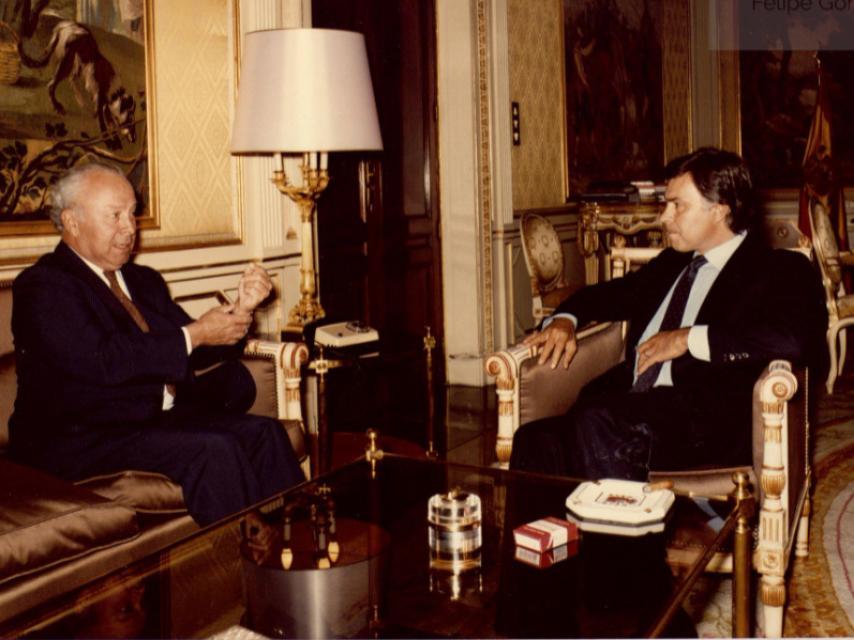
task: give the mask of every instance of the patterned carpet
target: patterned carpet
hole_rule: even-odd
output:
[[[814,494],[809,557],[797,559],[793,567],[788,606],[784,623],[786,636],[811,637],[854,637],[851,574],[854,562],[854,547],[851,530],[854,513],[852,502],[854,495],[854,442],[819,461],[814,469],[819,479]]]
[[[833,396],[824,395],[819,399],[818,424],[813,426],[813,464],[814,484],[808,558],[796,558],[790,568],[788,599],[784,623],[784,636],[789,637],[854,637],[854,371],[838,379]],[[706,575],[691,595],[686,607],[694,618],[700,637],[731,637],[731,578]],[[849,361],[848,370],[854,370],[854,364]]]

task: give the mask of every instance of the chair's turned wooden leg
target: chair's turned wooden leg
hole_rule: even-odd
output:
[[[502,388],[500,378],[497,382],[496,392],[498,397],[498,428],[496,446],[496,456],[499,463],[502,467],[508,467],[512,451],[513,433],[513,427],[512,423],[513,413],[513,388],[508,389]]]
[[[784,605],[786,598],[786,590],[784,580],[781,576],[762,575],[760,582],[760,596],[763,606],[765,636],[771,638],[782,638]]]
[[[498,420],[498,426],[496,446],[496,455],[499,465],[504,468],[508,468],[511,455],[514,430],[514,418],[516,387],[516,379],[512,373],[510,362],[504,354],[499,353],[489,357],[485,364],[487,373],[496,378],[496,385]]]
[[[750,620],[751,599],[750,595],[751,565],[750,553],[751,541],[751,521],[755,512],[755,502],[748,485],[748,475],[743,472],[738,472],[733,475],[733,479],[736,485],[735,496],[739,510],[734,536],[733,553],[733,637],[748,637],[752,635]]]
[[[761,577],[760,584],[760,597],[763,607],[766,636],[779,637],[782,632],[783,610],[785,602],[785,585],[784,581],[787,565],[786,545],[787,524],[794,515],[787,516],[782,497],[787,485],[787,464],[784,454],[783,420],[786,414],[786,404],[795,394],[798,382],[787,365],[774,367],[774,375],[768,377],[761,391],[764,429],[764,444],[762,468],[759,480],[764,494],[759,513],[758,542],[754,557],[754,564]]]
[[[808,491],[808,487],[801,513],[797,532],[795,552],[796,557],[808,557],[809,531],[809,520],[811,512],[811,503]]]
[[[827,341],[830,359],[830,364],[826,386],[828,394],[832,394],[835,381],[838,374],[837,344],[838,334],[836,329],[830,328],[827,333]]]
[[[844,328],[839,335],[839,354],[838,375],[842,375],[847,354],[847,332]]]

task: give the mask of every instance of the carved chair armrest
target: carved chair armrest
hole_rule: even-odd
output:
[[[809,531],[809,487],[811,474],[809,464],[809,381],[808,370],[793,369],[789,361],[772,361],[757,382],[754,409],[754,429],[757,421],[757,407],[761,413],[763,436],[761,458],[757,460],[757,448],[754,442],[754,464],[761,462],[759,473],[760,505],[757,542],[753,557],[753,565],[760,575],[760,595],[764,608],[765,632],[769,638],[782,636],[783,614],[786,598],[785,578],[793,547],[797,556],[806,556]]]
[[[520,426],[537,419],[562,414],[571,407],[582,387],[588,382],[621,361],[623,353],[624,327],[623,323],[605,323],[588,328],[578,333],[578,350],[568,369],[560,367],[553,369],[548,365],[538,366],[536,359],[540,351],[520,343],[489,356],[486,361],[486,372],[496,378],[496,391],[498,398],[498,434],[496,451],[499,462],[505,466],[510,460],[513,435]]]
[[[305,344],[250,339],[244,349],[243,360],[255,380],[256,390],[256,399],[249,413],[277,418],[281,423],[290,440],[297,458],[301,461],[303,472],[309,477],[310,463],[308,458],[305,431],[300,398],[301,366],[308,360],[308,350]]]
[[[690,495],[714,498],[724,498],[732,493],[734,486],[732,477],[735,471],[747,472],[761,502],[765,494],[765,483],[769,483],[787,494],[789,486],[799,491],[803,484],[804,454],[806,450],[804,425],[805,421],[798,413],[803,411],[803,406],[792,406],[788,404],[798,389],[798,380],[787,361],[779,360],[770,363],[756,380],[753,390],[752,447],[752,465],[739,467],[719,467],[677,471],[663,470],[651,470],[649,475],[650,481],[656,482],[668,480],[672,482],[676,491]],[[771,475],[775,477],[780,473],[785,475],[784,481],[770,480]],[[795,468],[802,470],[795,474]]]
[[[758,402],[763,430],[763,446],[758,450],[754,441],[754,465],[759,476],[760,503],[759,542],[756,557],[757,568],[765,575],[770,571],[782,577],[793,545],[796,541],[795,532],[808,497],[810,478],[809,456],[808,371],[794,369],[787,360],[772,361],[757,383]],[[806,544],[806,524],[802,528],[804,551]],[[754,425],[758,421],[754,406]]]
[[[254,339],[249,339],[244,350],[244,359],[253,360],[261,359],[266,361],[271,365],[273,378],[272,385],[275,398],[275,417],[281,420],[303,421],[300,397],[301,368],[308,358],[308,350],[305,344],[292,342],[279,342]],[[250,366],[250,370],[256,378],[256,385],[260,384],[259,389],[268,386],[257,379],[259,368]],[[262,402],[262,398],[256,398],[256,405]]]

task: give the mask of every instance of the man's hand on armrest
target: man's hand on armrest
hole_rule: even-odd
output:
[[[555,369],[560,361],[566,369],[577,352],[577,342],[575,334],[575,323],[569,317],[555,317],[542,331],[536,332],[526,337],[522,342],[528,346],[542,346],[538,364],[543,364],[551,358],[551,368]]]
[[[194,348],[205,345],[233,345],[240,341],[247,333],[252,321],[252,313],[238,311],[234,305],[225,305],[212,308],[195,321],[186,326]]]

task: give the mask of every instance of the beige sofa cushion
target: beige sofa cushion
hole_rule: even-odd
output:
[[[139,532],[136,515],[133,509],[95,495],[88,491],[33,469],[0,459],[0,574],[0,582],[46,568],[134,538]]]
[[[74,483],[78,486],[82,487],[100,496],[144,513],[182,513],[186,511],[181,487],[164,475],[152,472],[129,470],[95,477]]]

